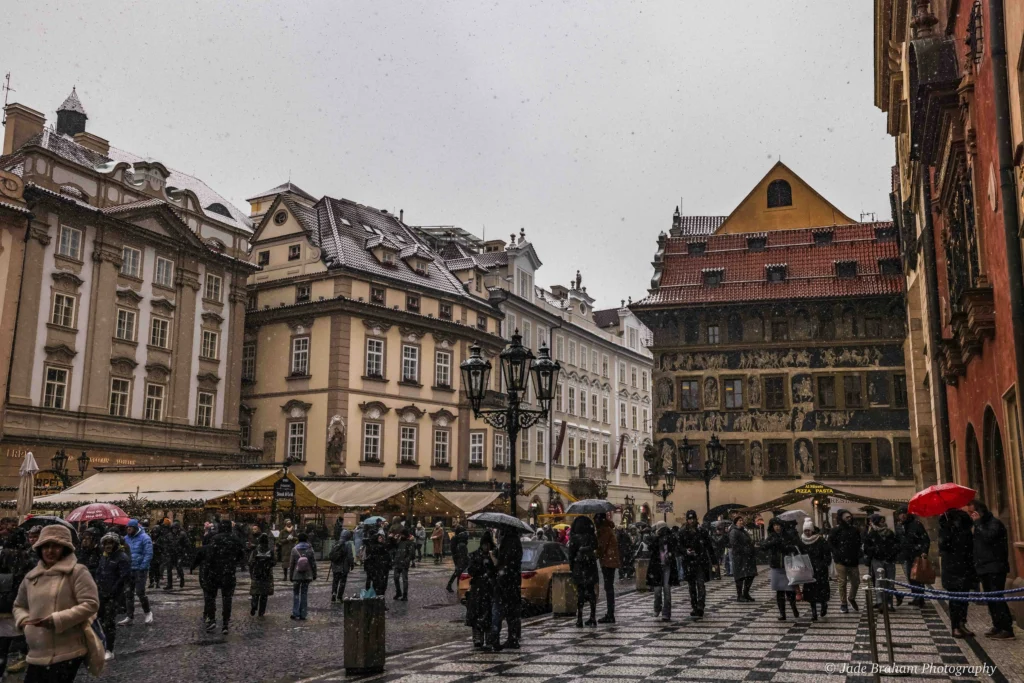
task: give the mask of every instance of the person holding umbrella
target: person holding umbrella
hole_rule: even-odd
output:
[[[492,603],[496,570],[494,566],[494,553],[495,545],[489,529],[481,537],[478,549],[470,554],[467,570],[470,577],[470,587],[466,602],[467,608],[467,624],[472,628],[473,647],[482,648],[485,644],[485,637],[490,630],[492,618]]]
[[[523,550],[519,529],[508,528],[503,530],[497,551],[494,558],[496,577],[492,607],[492,617],[491,630],[487,649],[494,651],[506,648],[519,649],[521,633],[521,569]],[[500,643],[500,634],[503,620],[508,624],[508,638],[504,643]]]
[[[600,619],[598,623],[615,623],[615,575],[622,565],[618,540],[616,536],[614,523],[609,519],[607,513],[602,512],[595,515],[595,522],[597,537],[597,552],[600,563],[606,598],[606,614]]]

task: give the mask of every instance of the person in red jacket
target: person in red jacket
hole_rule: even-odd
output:
[[[600,619],[598,623],[615,623],[615,579],[616,571],[621,565],[621,560],[613,522],[607,518],[606,513],[599,513],[594,516],[597,535],[597,554],[601,569],[606,598],[606,614]]]

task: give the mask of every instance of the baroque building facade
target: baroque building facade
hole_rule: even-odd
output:
[[[9,264],[0,330],[11,339],[3,345],[10,358],[5,397],[0,480],[14,485],[23,454],[32,450],[43,467],[56,450],[87,451],[92,465],[180,464],[238,459],[238,412],[246,278],[253,269],[246,260],[251,227],[245,216],[199,179],[115,147],[86,129],[87,115],[74,90],[57,111],[56,127],[46,125],[44,114],[19,104],[7,105],[3,154],[0,160],[4,212],[20,192],[32,218],[20,232],[21,247],[2,251]],[[13,333],[8,324],[16,314]]]
[[[677,208],[670,233],[659,236],[650,295],[630,307],[653,332],[655,449],[650,455],[653,468],[672,466],[676,473],[675,514],[679,519],[687,508],[704,509],[704,482],[686,476],[685,460],[689,446],[694,468],[702,467],[712,435],[725,447],[721,480],[711,483],[710,515],[714,519],[731,508],[755,506],[778,497],[802,481],[814,480],[869,499],[908,499],[914,491],[913,446],[909,426],[903,344],[905,330],[897,235],[892,223],[858,223],[844,215],[783,164],[778,163],[729,216],[681,216]]]
[[[507,340],[518,329],[524,345],[535,350],[545,344],[562,367],[550,416],[519,436],[518,470],[530,515],[559,513],[568,505],[568,494],[576,498],[601,496],[621,507],[620,518],[639,520],[651,516],[651,494],[644,480],[643,446],[652,436],[652,356],[645,344],[651,333],[623,302],[620,307],[597,310],[578,272],[568,285],[538,286],[537,273],[542,265],[535,248],[523,231],[505,240],[483,241],[461,229],[448,226],[418,229],[443,257],[447,266],[466,282],[479,283],[491,303],[504,314],[501,332]]]
[[[910,325],[908,363],[913,420],[934,446],[921,449],[923,484],[952,481],[973,487],[1008,528],[1011,542],[1011,580],[1024,586],[1024,456],[1021,452],[1019,387],[1024,379],[1024,295],[1021,252],[1022,176],[1024,165],[1024,131],[1021,124],[1022,61],[1020,56],[1024,19],[1021,3],[909,0],[875,0],[875,104],[886,114],[888,131],[895,139],[896,164],[893,169],[892,208],[900,232]]]
[[[504,343],[500,335],[501,312],[490,305],[486,292],[460,280],[400,216],[351,201],[327,196],[317,199],[289,182],[250,199],[251,215],[259,220],[252,242],[251,261],[261,269],[250,277],[243,359],[242,439],[245,447],[261,451],[266,461],[291,463],[298,474],[437,480],[442,483],[507,481],[508,454],[502,435],[474,417],[461,386],[459,364],[468,357],[471,344],[479,343],[494,364]],[[496,389],[499,372],[492,372],[492,389]]]

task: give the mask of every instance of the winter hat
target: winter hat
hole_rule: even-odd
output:
[[[810,518],[804,519],[803,528],[804,531],[809,531],[813,532],[814,528],[813,522]]]
[[[694,509],[693,511],[692,509],[686,512],[686,519],[688,520],[692,519],[696,520],[697,518],[697,514]]]
[[[885,519],[882,515],[878,514],[873,514],[870,518],[870,523],[874,526],[885,526]]]
[[[37,541],[33,546],[33,550],[39,550],[45,545],[51,543],[55,543],[74,552],[75,548],[72,539],[70,529],[60,524],[52,524],[43,528]]]
[[[129,520],[128,525],[127,523],[128,528],[138,528],[139,526],[139,522],[138,520],[133,518]]]
[[[100,544],[101,546],[109,542],[114,542],[119,548],[122,541],[120,536],[115,532],[111,532],[104,535],[100,540]]]

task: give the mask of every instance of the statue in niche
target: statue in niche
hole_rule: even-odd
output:
[[[717,378],[713,377],[706,377],[704,383],[704,406],[708,408],[718,407],[718,387]]]
[[[762,448],[761,442],[757,441],[753,441],[750,446],[751,456],[751,474],[758,477],[763,475]]]
[[[671,378],[658,378],[656,385],[656,396],[657,406],[663,408],[669,408],[674,406],[674,393],[673,382]]]
[[[750,406],[761,406],[761,384],[760,379],[757,375],[749,377],[748,382],[748,398]]]
[[[344,449],[346,432],[346,428],[344,420],[340,415],[334,415],[331,419],[327,431],[327,436],[328,440],[326,449],[328,462],[341,462],[341,456]]]
[[[797,441],[794,456],[798,473],[804,475],[812,475],[814,471],[813,457],[809,446],[809,442],[805,439],[801,439]]]

